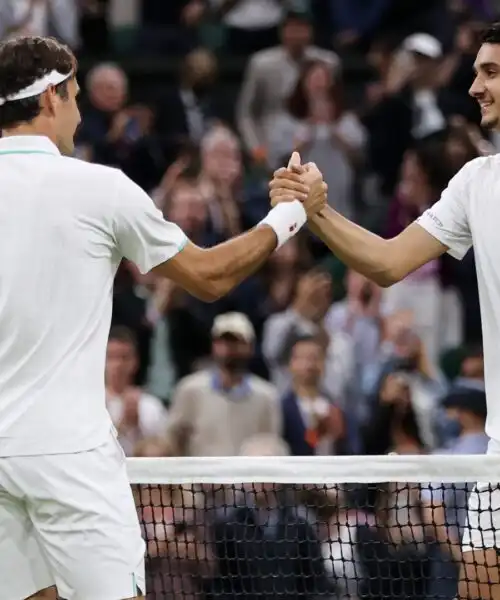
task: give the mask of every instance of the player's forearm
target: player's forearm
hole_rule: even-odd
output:
[[[205,250],[202,271],[207,285],[211,291],[212,299],[216,299],[226,294],[240,283],[259,269],[275,249],[277,244],[277,236],[270,226],[260,226],[250,231],[215,247]]]
[[[350,267],[364,275],[381,286],[386,287],[396,282],[397,278],[392,271],[390,245],[388,241],[366,230],[343,217],[331,208],[327,207],[309,220],[309,227],[332,251],[337,257]]]

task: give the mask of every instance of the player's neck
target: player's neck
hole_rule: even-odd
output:
[[[2,137],[22,136],[26,136],[45,137],[51,140],[56,145],[56,139],[54,134],[48,127],[44,127],[42,123],[37,123],[36,125],[32,124],[23,124],[16,127],[2,130]]]

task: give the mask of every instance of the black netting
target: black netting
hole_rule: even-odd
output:
[[[468,489],[463,485],[392,484],[315,486],[270,484],[167,486],[134,486],[139,515],[147,545],[147,597],[156,600],[164,599],[249,600],[338,598],[381,599],[452,599],[456,596],[461,558],[460,540],[465,527]]]

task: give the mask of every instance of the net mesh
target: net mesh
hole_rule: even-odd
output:
[[[497,484],[481,484],[482,503],[474,510],[481,517],[477,525],[467,520],[467,504],[476,480],[500,480],[500,461],[495,457],[316,457],[304,459],[293,458],[149,459],[129,460],[129,470],[140,520],[147,546],[147,599],[221,599],[228,600],[346,598],[392,599],[455,598],[462,560],[461,537],[475,526],[484,537],[494,533]]]

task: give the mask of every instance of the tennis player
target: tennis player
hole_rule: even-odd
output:
[[[323,182],[318,174],[304,176],[303,193],[314,187],[305,205],[298,201],[273,208],[259,226],[244,235],[208,250],[193,245],[176,225],[165,221],[148,196],[120,171],[65,157],[73,152],[73,138],[80,119],[77,101],[76,60],[68,48],[51,39],[26,36],[0,44],[0,327],[0,600],[55,599],[58,593],[67,600],[123,600],[145,596],[144,547],[126,471],[126,463],[105,407],[104,365],[111,315],[113,279],[122,256],[134,261],[143,273],[150,271],[169,278],[199,298],[209,301],[219,297],[255,271],[277,247],[291,238],[314,212],[324,206]]]
[[[475,251],[483,328],[487,406],[486,432],[491,439],[487,453],[500,455],[500,364],[498,358],[500,347],[500,155],[477,158],[465,165],[451,181],[438,202],[397,237],[385,240],[350,222],[328,207],[309,220],[310,227],[342,261],[383,287],[387,287],[401,280],[414,270],[447,252],[456,259],[462,259],[472,245]],[[468,524],[462,542],[463,561],[459,586],[460,598],[500,600],[500,488],[478,483],[469,500]],[[475,77],[469,92],[479,102],[483,127],[500,131],[500,23],[495,23],[485,33],[474,65]],[[304,198],[298,189],[300,174],[308,169],[300,167],[300,158],[295,152],[287,169],[280,169],[271,183],[272,203]]]

